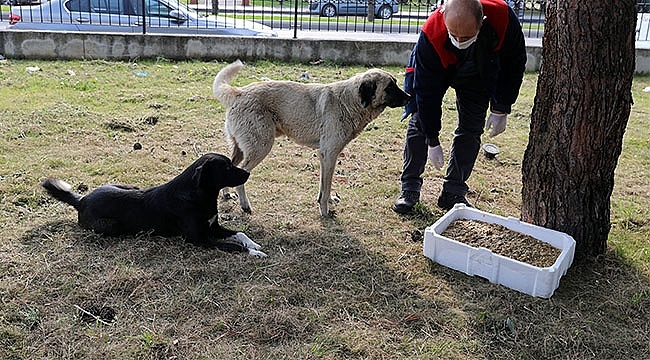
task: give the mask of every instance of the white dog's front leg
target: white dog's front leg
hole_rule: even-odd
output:
[[[338,152],[327,152],[319,151],[320,163],[321,163],[320,174],[320,184],[318,200],[320,208],[321,216],[328,217],[332,215],[329,211],[329,205],[332,182],[336,159],[338,155]]]
[[[246,213],[250,214],[252,211],[249,201],[246,194],[244,185],[241,185],[236,187],[237,195],[239,197],[239,201],[241,209]]]

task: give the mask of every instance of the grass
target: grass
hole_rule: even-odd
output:
[[[58,176],[76,186],[85,185],[92,189],[107,182],[151,186],[165,182],[180,172],[200,154],[211,151],[228,153],[222,135],[224,108],[211,97],[211,80],[224,63],[160,61],[133,63],[94,61],[6,61],[0,63],[0,290],[0,359],[72,358],[289,359],[615,359],[647,358],[650,352],[650,254],[650,157],[648,153],[650,94],[642,90],[650,85],[650,77],[636,77],[633,88],[634,104],[616,174],[609,251],[602,257],[575,262],[551,299],[538,299],[432,263],[422,255],[421,231],[443,214],[434,204],[441,185],[442,175],[428,167],[421,204],[411,216],[398,216],[389,209],[399,190],[402,145],[406,124],[399,121],[401,109],[388,110],[346,148],[339,162],[333,190],[341,196],[336,219],[321,219],[316,205],[318,166],[315,152],[279,138],[270,156],[254,171],[247,186],[254,214],[244,215],[233,201],[220,201],[221,224],[244,231],[271,256],[263,260],[197,248],[177,238],[161,238],[145,234],[121,238],[104,238],[78,228],[74,210],[47,197],[37,184],[46,176]],[[504,215],[519,216],[522,161],[536,85],[536,74],[528,74],[505,133],[491,140],[503,150],[495,162],[480,156],[470,182],[470,200],[481,209]],[[363,67],[262,62],[247,65],[234,81],[238,85],[266,78],[296,80],[307,70],[313,82],[332,82],[362,71]],[[443,146],[448,152],[454,120],[453,97],[444,101]],[[402,68],[385,67],[398,76]],[[42,70],[28,73],[27,67],[37,67]]]

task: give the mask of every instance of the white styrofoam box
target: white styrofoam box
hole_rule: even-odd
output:
[[[550,298],[559,285],[560,279],[567,271],[573,260],[575,249],[575,240],[568,234],[523,222],[513,217],[503,217],[485,212],[457,203],[452,209],[432,225],[426,228],[424,239],[424,255],[437,263],[462,272],[472,276],[476,275],[485,278],[490,281],[530,295],[545,298]],[[494,253],[488,249],[482,247],[478,248],[453,240],[441,235],[450,224],[456,219],[466,219],[501,225],[513,231],[534,237],[538,240],[545,242],[561,250],[560,254],[553,265],[549,267],[541,268]]]

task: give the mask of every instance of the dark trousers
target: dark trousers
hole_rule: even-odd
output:
[[[481,144],[481,137],[484,128],[486,115],[489,103],[489,97],[478,74],[470,64],[468,68],[462,67],[452,85],[456,93],[456,105],[458,113],[458,121],[449,155],[449,160],[442,190],[450,193],[464,196],[469,188],[466,183],[472,172]],[[423,181],[422,177],[428,157],[428,147],[420,127],[419,113],[414,113],[409,122],[406,135],[403,159],[403,171],[401,177],[401,186],[403,191],[411,191],[420,192]]]

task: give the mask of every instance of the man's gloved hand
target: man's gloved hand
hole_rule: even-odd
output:
[[[433,147],[429,146],[428,149],[428,157],[431,163],[436,169],[441,170],[444,165],[444,160],[442,147],[439,145]]]
[[[500,114],[491,112],[486,122],[485,127],[486,131],[492,128],[492,130],[489,136],[492,137],[496,136],[505,131],[506,127],[507,118],[507,114],[504,113]]]

